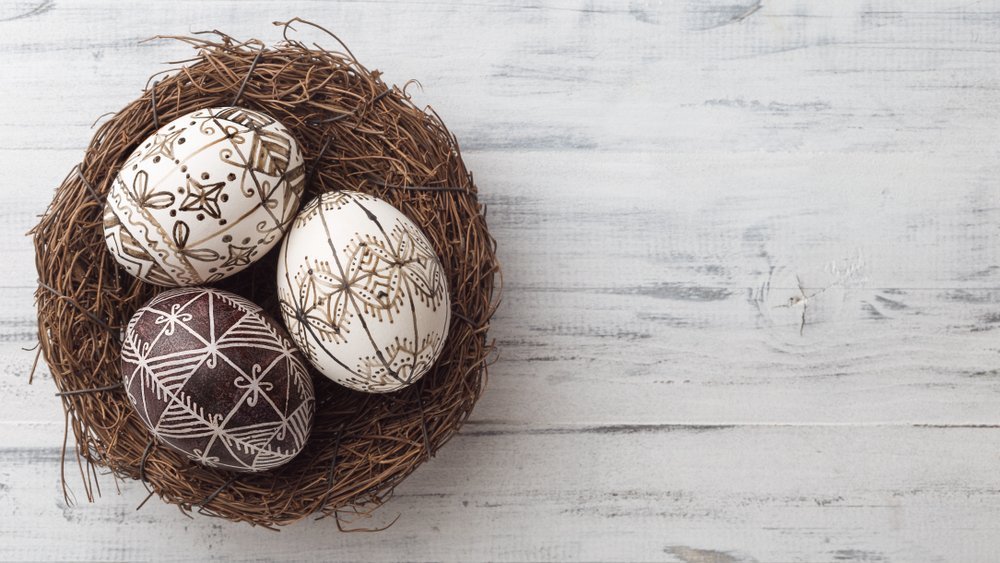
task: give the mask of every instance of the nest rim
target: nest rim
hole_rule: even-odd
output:
[[[283,41],[269,47],[257,38],[242,42],[216,30],[196,37],[166,36],[198,50],[187,65],[153,74],[141,95],[98,126],[82,160],[64,179],[31,235],[36,253],[39,347],[59,392],[88,501],[100,494],[96,467],[106,467],[117,478],[140,480],[150,493],[188,513],[193,512],[273,529],[311,516],[333,517],[341,530],[344,512],[365,517],[389,498],[394,488],[455,435],[467,419],[485,387],[494,347],[487,334],[503,286],[500,266],[472,175],[466,168],[457,141],[431,107],[417,108],[404,88],[384,84],[378,70],[367,70],[335,35],[319,25],[298,18],[274,24],[282,27]],[[277,469],[256,474],[236,473],[199,465],[155,441],[134,413],[122,386],[119,364],[120,332],[137,308],[165,289],[133,278],[119,269],[103,241],[102,212],[112,178],[133,148],[169,120],[194,110],[221,105],[238,105],[270,114],[289,127],[307,159],[304,203],[319,193],[350,188],[386,199],[419,225],[431,241],[447,273],[452,305],[452,321],[445,347],[433,369],[408,388],[390,394],[365,394],[335,385],[311,367],[317,399],[313,430],[305,449],[289,463]],[[212,285],[258,302],[273,319],[280,319],[273,283],[275,248],[245,272]],[[306,45],[287,36],[295,22],[316,27],[333,38],[344,52]],[[62,476],[64,495],[70,500],[64,462]]]

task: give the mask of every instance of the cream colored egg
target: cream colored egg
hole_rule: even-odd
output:
[[[328,192],[304,205],[283,241],[277,267],[277,285],[283,318],[293,340],[318,370],[334,381],[353,389],[369,392],[391,392],[417,381],[433,366],[444,346],[450,323],[450,301],[444,269],[425,234],[399,210],[383,200],[357,192]]]
[[[270,250],[286,231],[299,206],[304,184],[303,156],[296,141],[282,124],[264,113],[236,107],[221,107],[198,110],[169,122],[137,147],[113,179],[104,212],[105,239],[112,255],[125,270],[147,282],[163,286],[188,286],[213,282],[241,271]]]

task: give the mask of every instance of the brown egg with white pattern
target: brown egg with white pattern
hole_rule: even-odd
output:
[[[160,443],[210,467],[245,472],[257,472],[277,468],[295,457],[306,444],[314,417],[315,397],[311,377],[299,352],[280,325],[267,317],[257,305],[235,294],[211,288],[195,287],[167,290],[151,300],[132,317],[125,332],[121,358],[121,368],[125,389],[138,417]]]

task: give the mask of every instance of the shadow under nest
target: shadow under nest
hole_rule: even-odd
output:
[[[141,96],[99,126],[82,161],[60,185],[51,204],[33,231],[39,287],[36,293],[40,347],[62,398],[69,433],[75,437],[79,470],[89,500],[99,491],[97,467],[108,467],[117,477],[141,479],[150,492],[182,509],[270,528],[314,515],[335,517],[339,528],[343,514],[366,514],[384,502],[395,486],[442,446],[463,425],[484,388],[492,345],[487,339],[488,324],[498,302],[493,296],[500,269],[473,179],[462,161],[457,142],[434,112],[415,107],[404,89],[382,83],[379,73],[360,65],[344,44],[342,54],[287,38],[289,29],[296,19],[283,25],[284,41],[270,48],[258,40],[240,41],[216,31],[194,37],[170,37],[192,45],[198,53],[181,68],[154,76]],[[312,370],[317,400],[313,431],[304,450],[286,466],[260,474],[237,474],[198,465],[155,442],[133,411],[120,382],[120,332],[137,309],[162,289],[120,272],[103,239],[102,209],[114,175],[136,145],[172,119],[200,108],[235,104],[269,114],[287,126],[302,147],[307,173],[304,201],[329,190],[357,190],[386,199],[419,225],[430,239],[448,275],[453,319],[443,352],[433,369],[411,387],[391,394],[375,395],[347,390]],[[276,248],[249,269],[215,286],[250,298],[276,319],[280,318],[275,285]]]

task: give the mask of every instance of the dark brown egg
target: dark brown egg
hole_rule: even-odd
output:
[[[279,325],[267,317],[257,305],[231,293],[202,286],[165,291],[138,310],[129,323],[124,339],[121,364],[125,388],[138,416],[160,442],[207,466],[245,472],[257,472],[274,468],[291,460],[305,446],[312,424],[315,400],[311,378],[296,347]]]

